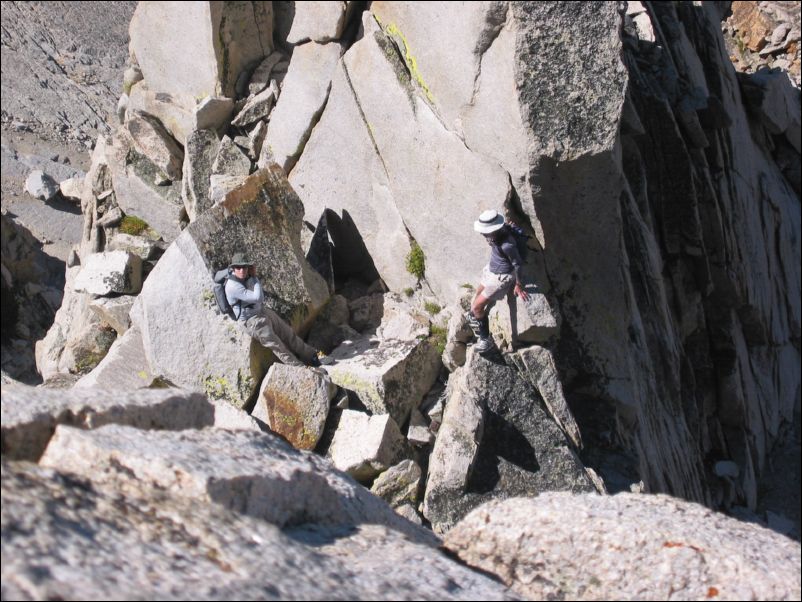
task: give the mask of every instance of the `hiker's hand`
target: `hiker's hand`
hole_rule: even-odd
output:
[[[516,283],[514,289],[514,294],[521,298],[524,302],[529,300],[529,296],[520,283]]]
[[[248,273],[249,276],[254,277],[256,276],[256,270],[254,265],[250,265],[252,266],[249,266]]]

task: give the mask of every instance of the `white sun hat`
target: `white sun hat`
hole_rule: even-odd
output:
[[[496,210],[490,209],[481,213],[478,220],[474,222],[474,230],[482,234],[488,234],[496,231],[503,227],[505,221],[503,216],[499,214]]]

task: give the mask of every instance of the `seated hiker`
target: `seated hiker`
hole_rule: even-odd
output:
[[[522,259],[513,232],[505,223],[503,216],[494,210],[487,210],[482,213],[474,224],[474,230],[482,234],[491,247],[490,260],[483,270],[480,283],[468,314],[468,322],[478,338],[476,349],[482,354],[495,349],[495,344],[489,330],[489,321],[488,314],[495,302],[505,297],[511,290],[525,302],[529,297],[522,284]]]
[[[228,279],[225,286],[225,294],[238,322],[243,325],[246,332],[264,346],[272,351],[278,360],[287,365],[299,366],[308,365],[316,367],[322,365],[314,348],[306,344],[279,315],[264,304],[264,295],[261,283],[256,276],[254,264],[242,253],[236,253],[232,259],[230,267],[232,275]]]

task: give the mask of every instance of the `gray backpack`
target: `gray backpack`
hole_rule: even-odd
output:
[[[214,283],[213,290],[214,296],[221,313],[228,315],[231,319],[236,320],[235,314],[227,299],[225,292],[225,285],[231,273],[230,268],[225,268],[216,272],[213,278]]]

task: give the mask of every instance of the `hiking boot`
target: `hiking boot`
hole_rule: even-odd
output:
[[[468,311],[465,315],[465,319],[468,325],[477,337],[479,333],[481,325],[480,321],[474,316],[472,312]]]
[[[476,351],[481,354],[487,353],[495,350],[496,346],[494,341],[492,337],[480,337],[475,345]]]

